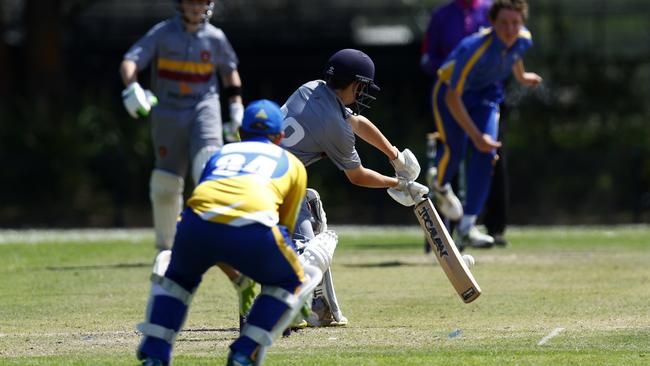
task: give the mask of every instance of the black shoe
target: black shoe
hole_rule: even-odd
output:
[[[492,234],[494,235],[490,235],[494,238],[494,244],[495,246],[504,247],[508,246],[509,243],[507,239],[505,238],[504,234]]]

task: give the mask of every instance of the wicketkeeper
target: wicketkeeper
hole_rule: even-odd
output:
[[[188,201],[188,207],[183,213],[171,251],[162,251],[157,257],[152,276],[152,288],[144,322],[137,326],[144,336],[137,352],[143,366],[170,365],[173,342],[181,330],[194,294],[202,279],[203,274],[212,266],[219,263],[229,265],[262,285],[262,291],[255,301],[240,336],[231,344],[227,365],[261,365],[267,348],[296,317],[322,278],[321,266],[327,269],[335,241],[326,231],[321,238],[322,243],[315,247],[329,249],[324,252],[305,250],[305,260],[299,260],[292,237],[298,212],[306,190],[306,172],[302,163],[293,155],[277,145],[282,138],[282,115],[278,105],[268,100],[261,100],[250,104],[246,109],[240,132],[243,142],[227,144],[208,161],[198,184]]]

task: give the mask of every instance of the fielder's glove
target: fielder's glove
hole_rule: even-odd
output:
[[[415,205],[424,199],[424,196],[428,194],[429,188],[417,182],[398,177],[399,182],[397,186],[393,188],[389,188],[387,191],[390,197],[399,203],[407,207]]]
[[[415,180],[419,176],[421,168],[414,154],[407,148],[402,151],[397,153],[399,154],[396,159],[390,161],[395,170],[396,175],[411,181]]]
[[[158,101],[155,95],[151,91],[143,89],[138,82],[131,82],[122,92],[123,103],[127,111],[133,118],[146,117],[149,115],[152,107],[156,105]]]

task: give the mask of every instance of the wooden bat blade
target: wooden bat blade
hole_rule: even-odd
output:
[[[427,240],[439,263],[455,290],[465,303],[470,303],[480,296],[481,290],[477,282],[465,263],[459,251],[434,207],[430,199],[428,198],[415,205],[414,210],[416,216],[425,234]]]

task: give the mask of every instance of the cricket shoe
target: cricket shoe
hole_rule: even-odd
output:
[[[253,366],[254,364],[252,360],[247,356],[239,352],[235,351],[230,351],[228,357],[226,366]]]
[[[142,366],[167,366],[168,364],[158,359],[148,358],[147,358],[139,365]]]
[[[502,233],[497,233],[495,234],[488,234],[491,235],[494,239],[494,245],[500,247],[504,247],[508,246],[509,242],[508,241]]]
[[[334,317],[327,302],[323,296],[315,296],[312,302],[311,313],[306,319],[308,326],[315,327],[325,327],[344,326],[348,324],[348,319],[339,313],[338,320]]]
[[[464,248],[468,247],[479,248],[491,248],[494,244],[494,239],[492,236],[482,233],[476,226],[472,225],[466,233],[459,233],[460,237],[457,244],[460,247]]]
[[[141,361],[140,366],[167,366],[170,364],[168,363],[156,358],[148,357],[143,353],[139,351],[136,354],[137,358]]]
[[[450,183],[448,183],[441,187],[437,184],[433,184],[432,187],[433,197],[435,205],[443,216],[453,221],[459,220],[463,214],[463,209],[462,204],[458,198],[454,193]]]

